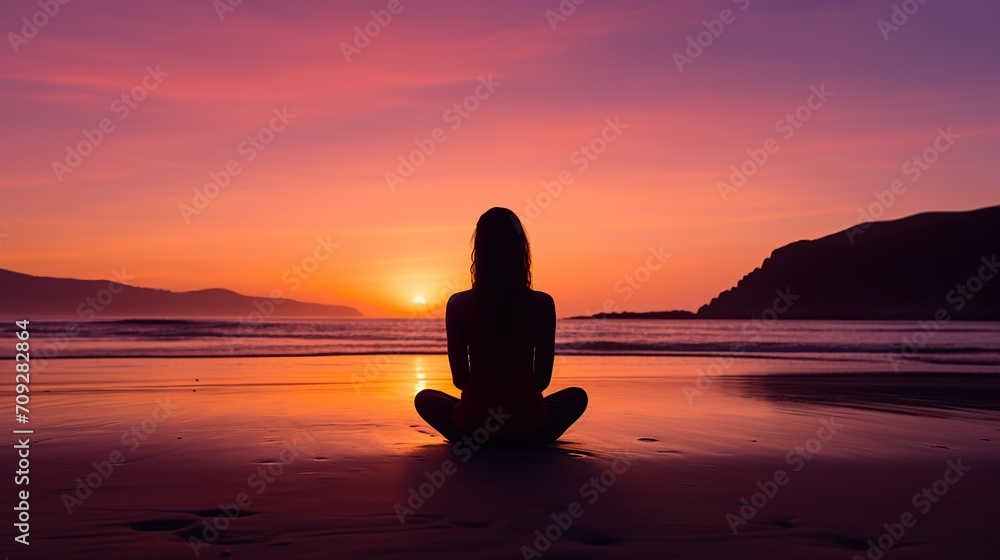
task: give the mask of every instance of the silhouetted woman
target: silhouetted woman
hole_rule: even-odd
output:
[[[511,210],[495,207],[481,215],[474,231],[471,272],[473,289],[455,294],[447,302],[446,321],[449,360],[454,386],[461,390],[461,399],[433,389],[423,390],[415,396],[416,411],[429,424],[451,441],[460,441],[472,435],[477,443],[489,445],[539,445],[554,442],[584,413],[588,401],[586,392],[579,388],[567,388],[543,398],[542,393],[549,385],[553,368],[556,319],[554,301],[548,293],[531,290],[530,246],[520,221]]]

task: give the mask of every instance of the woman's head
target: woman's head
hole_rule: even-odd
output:
[[[529,242],[519,219],[510,209],[494,207],[482,214],[477,223],[473,238],[472,263],[470,269],[472,277],[472,288],[492,292],[510,292],[531,287],[531,259]]]

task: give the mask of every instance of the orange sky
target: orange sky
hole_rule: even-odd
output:
[[[695,309],[758,265],[776,246],[844,229],[896,179],[908,189],[883,209],[888,219],[936,209],[967,209],[997,204],[1000,138],[997,6],[989,2],[927,3],[885,38],[877,21],[892,18],[891,2],[746,2],[587,1],[561,21],[546,16],[559,2],[363,2],[332,6],[324,2],[243,3],[220,17],[208,0],[151,5],[114,1],[66,4],[28,39],[22,19],[40,10],[34,1],[5,2],[0,11],[9,43],[0,58],[2,136],[0,140],[0,267],[38,275],[103,278],[124,267],[138,285],[180,290],[222,286],[256,296],[281,288],[293,299],[355,306],[368,316],[393,316],[411,312],[416,294],[430,300],[468,286],[469,237],[481,211],[506,205],[522,216],[533,243],[536,287],[554,294],[560,316],[599,311],[607,300],[621,310]],[[720,196],[719,184],[771,137],[776,148],[735,192]],[[678,56],[725,10],[730,23],[709,26],[723,31],[678,71]],[[434,147],[407,179],[390,187],[386,178],[418,144]],[[229,166],[239,172],[196,214],[194,196]],[[318,249],[317,237],[337,245],[313,272],[288,280]],[[345,47],[365,25],[379,33],[345,57]],[[398,10],[386,25],[372,23],[371,11]],[[925,153],[948,126],[957,137]],[[561,175],[566,183],[554,198],[544,189]],[[910,159],[932,155],[917,177]],[[67,148],[81,145],[86,157],[67,156]],[[660,247],[669,258],[648,260]],[[813,87],[833,93],[823,101]],[[582,154],[584,144],[602,153]]]

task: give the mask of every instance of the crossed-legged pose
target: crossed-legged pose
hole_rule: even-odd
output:
[[[474,234],[471,271],[473,289],[453,294],[447,303],[446,322],[449,361],[454,385],[462,392],[459,399],[438,390],[426,389],[415,395],[415,406],[419,415],[448,440],[459,441],[472,434],[478,434],[477,442],[488,435],[485,445],[545,445],[558,439],[586,410],[588,399],[584,389],[574,387],[561,390],[543,398],[542,393],[549,385],[553,370],[556,318],[554,302],[549,294],[531,289],[531,262],[529,241],[517,216],[507,208],[491,208],[480,217]]]

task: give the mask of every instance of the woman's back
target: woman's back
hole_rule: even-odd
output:
[[[551,376],[554,345],[555,311],[553,299],[546,293],[525,289],[518,296],[505,298],[502,309],[491,308],[483,296],[474,289],[454,294],[448,304],[446,315],[450,356],[455,385],[462,390],[461,400],[455,411],[456,424],[471,430],[480,427],[493,410],[503,407],[503,413],[512,415],[500,432],[525,431],[540,426],[546,420],[541,394]],[[505,317],[493,316],[502,313]]]

